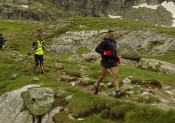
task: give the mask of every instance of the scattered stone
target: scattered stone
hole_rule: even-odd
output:
[[[28,109],[33,115],[38,116],[43,115],[47,113],[51,110],[54,100],[54,97],[53,90],[49,88],[33,88],[28,91],[26,96],[25,97],[25,104]]]
[[[75,82],[70,82],[70,83],[73,87],[77,84]]]
[[[107,87],[109,88],[113,88],[114,86],[112,82],[108,82],[110,83],[107,83]]]
[[[17,78],[17,74],[12,74],[10,77],[11,80],[15,80]]]
[[[73,114],[69,114],[68,117],[68,118],[72,120],[77,120],[71,115]]]
[[[70,109],[68,108],[66,108],[63,110],[67,113],[69,113]]]
[[[86,77],[82,79],[79,84],[87,86],[88,85],[93,85],[95,82],[95,80],[93,80],[87,77]]]
[[[73,95],[68,96],[66,97],[66,101],[70,101],[73,97]]]
[[[158,98],[154,97],[152,93],[148,92],[144,92],[140,95],[139,100],[141,102],[148,103],[152,103],[157,102],[160,100]]]
[[[64,69],[64,65],[61,63],[55,63],[55,68],[58,70],[63,70]]]
[[[79,121],[84,121],[84,119],[80,118],[76,119]]]
[[[130,84],[131,82],[132,81],[128,78],[125,78],[123,81],[124,84]]]
[[[33,81],[38,82],[39,80],[39,78],[35,77],[34,76]]]
[[[130,91],[128,92],[125,93],[130,96],[134,95],[134,91]]]
[[[73,82],[77,81],[77,77],[73,77],[66,75],[60,77],[60,81],[67,82]]]

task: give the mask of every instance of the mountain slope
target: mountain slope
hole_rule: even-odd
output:
[[[20,20],[18,19],[27,20],[43,21],[46,20],[55,20],[60,18],[69,17],[74,17],[81,16],[85,17],[89,16],[96,17],[106,17],[110,14],[111,15],[116,15],[131,19],[136,19],[147,22],[155,24],[165,25],[168,26],[172,25],[172,17],[171,13],[166,10],[165,8],[160,6],[157,10],[154,10],[145,8],[141,8],[137,9],[131,7],[143,3],[154,4],[159,4],[163,2],[163,0],[149,0],[141,1],[133,0],[129,1],[125,0],[126,1],[120,0],[107,0],[109,1],[103,0],[78,0],[80,1],[74,0],[10,0],[4,1],[6,0],[1,0],[0,3],[0,17],[4,19],[11,19]]]

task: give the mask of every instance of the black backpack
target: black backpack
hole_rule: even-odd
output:
[[[0,37],[0,45],[3,45],[4,43],[4,38],[2,37]]]
[[[33,42],[32,45],[32,47],[35,47],[37,44],[37,42]]]

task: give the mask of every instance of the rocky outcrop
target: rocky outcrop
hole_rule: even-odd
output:
[[[126,44],[122,44],[121,46],[120,44],[119,54],[120,54],[122,58],[133,60],[140,60],[141,57],[137,51],[135,50],[130,46]]]
[[[144,54],[147,55],[162,55],[167,52],[170,52],[175,51],[174,46],[175,48],[175,38],[169,36],[164,34],[158,34],[157,32],[149,30],[139,30],[135,31],[127,30],[116,30],[116,36],[119,38],[115,40],[118,42],[119,54],[125,58],[139,60],[141,57],[138,52],[146,53]],[[95,47],[102,41],[105,36],[106,32],[106,30],[102,30],[100,31],[78,31],[80,32],[74,31],[69,31],[59,37],[54,38],[52,42],[54,42],[52,44],[47,50],[54,53],[58,54],[62,54],[68,51],[74,52],[75,51],[79,48],[87,48],[91,50],[93,52],[95,52]]]
[[[28,109],[33,115],[38,116],[43,115],[50,111],[52,107],[54,101],[54,97],[53,90],[49,88],[35,88],[31,89],[28,91],[26,96],[25,97],[25,104]]]
[[[20,115],[21,109],[22,109],[24,104],[23,102],[24,102],[18,91],[13,91],[9,93],[7,93],[0,98],[0,122],[5,123],[13,123],[15,121],[16,117],[18,117]]]
[[[75,54],[68,58],[69,61],[78,61],[81,62],[79,61],[84,62],[94,62],[102,58],[101,57],[98,53],[88,53],[86,54]]]
[[[132,8],[133,5],[138,5],[142,3],[155,4],[159,4],[165,0],[144,0],[140,1],[136,0],[107,0],[109,1],[103,0],[78,0],[80,1],[74,0],[30,0],[32,1],[26,0],[8,0],[6,1],[4,0],[0,2],[0,17],[6,19],[22,19],[29,20],[29,19],[38,21],[47,20],[52,20],[65,17],[70,17],[81,16],[85,17],[89,16],[96,17],[106,17],[110,14],[111,15],[116,15],[131,19],[139,19],[139,20],[151,23],[158,24],[171,25],[172,23],[172,18],[171,13],[169,13],[166,9],[162,7],[158,7],[158,9],[157,10],[153,10],[145,8],[141,8],[137,9]]]
[[[175,75],[175,65],[170,63],[154,59],[146,59],[142,58],[140,61],[136,61],[124,59],[122,59],[122,63],[127,64],[127,65],[139,68],[146,70],[154,71],[156,72],[160,72],[168,74]]]
[[[35,87],[40,87],[40,85],[27,85],[20,89],[9,92],[8,92],[0,97],[0,123],[54,123],[53,119],[54,115],[60,113],[60,112],[62,108],[61,106],[56,107],[51,110],[53,101],[53,90],[48,88],[34,88]],[[29,99],[24,100],[23,97],[25,97]],[[26,91],[28,91],[27,93],[28,93],[27,97],[26,96]],[[28,109],[25,107],[29,107],[30,110],[26,110]],[[40,117],[36,116],[34,115],[40,115]],[[27,100],[27,106],[25,100]],[[27,90],[30,88],[32,88],[33,89]],[[34,108],[31,109],[32,105]],[[57,98],[61,98],[59,97],[57,96]],[[32,97],[32,101],[30,100]],[[61,92],[58,93],[61,94]],[[23,96],[20,95],[22,94]]]
[[[98,44],[99,40],[103,40],[101,39],[103,38],[99,37],[99,32],[97,31],[79,31],[81,32],[76,31],[74,32],[71,31],[67,32],[59,37],[53,39],[53,44],[47,49],[51,52],[58,54],[62,54],[69,51],[75,51],[79,48],[81,47],[82,48],[86,48],[90,49],[94,51],[96,45]]]
[[[28,112],[30,111],[24,110],[26,111],[21,111],[25,109],[24,106],[24,100],[21,96],[21,93],[27,90],[28,88],[40,86],[38,85],[29,85],[27,86],[26,86],[18,90],[15,90],[11,92],[9,92],[0,97],[0,123],[25,123],[23,122],[28,123],[33,123],[33,117],[31,113]]]
[[[45,114],[42,118],[42,119],[41,123],[54,123],[52,118],[57,114],[61,112],[62,107],[59,106],[57,107],[49,112],[50,113]]]
[[[121,45],[126,44],[130,46],[137,51],[141,51],[146,53],[146,55],[152,54],[151,55],[155,54],[158,55],[163,54],[170,51],[175,51],[174,46],[175,48],[175,38],[168,36],[164,34],[158,34],[157,32],[149,30],[140,30],[136,31],[133,31],[127,32],[124,34],[122,36],[118,41],[119,45]]]

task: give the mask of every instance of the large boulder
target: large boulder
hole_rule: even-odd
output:
[[[83,57],[84,61],[89,62],[99,60],[97,59],[101,58],[99,54],[97,53],[88,53],[86,54],[82,54],[82,59]]]
[[[119,55],[120,54],[122,58],[133,60],[140,60],[141,57],[138,52],[137,52],[130,46],[126,44],[121,44],[120,47]]]
[[[24,103],[24,101],[22,97],[21,99],[21,95],[19,91],[13,91],[8,93],[7,93],[0,97],[0,123],[13,123],[13,120],[14,122],[16,118],[21,117],[17,115],[21,114],[20,113],[23,107]],[[20,122],[22,123],[22,121]]]
[[[31,113],[27,110],[23,110],[25,109],[24,100],[21,96],[21,92],[22,93],[26,91],[30,88],[34,87],[38,87],[41,85],[36,85],[32,84],[34,85],[30,85],[24,86],[24,87],[17,90],[16,90],[9,92],[6,93],[0,97],[0,123],[32,123],[36,121],[33,121],[33,117],[34,118]]]
[[[25,104],[28,109],[33,115],[38,116],[43,115],[49,112],[52,108],[52,107],[54,100],[54,96],[53,92],[54,93],[52,89],[48,88],[34,88],[30,89],[27,93],[25,97]]]

